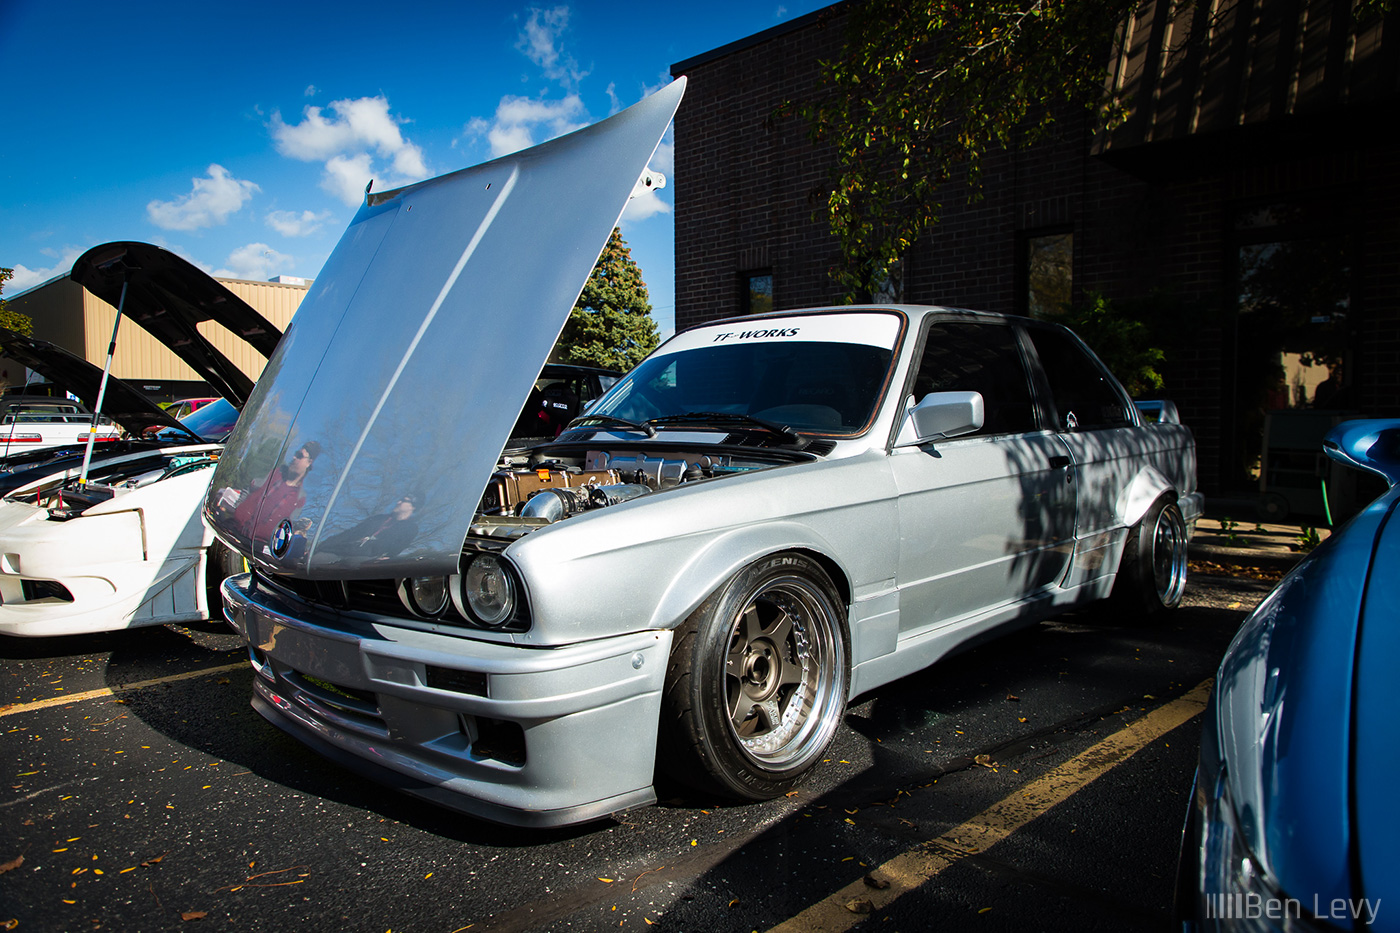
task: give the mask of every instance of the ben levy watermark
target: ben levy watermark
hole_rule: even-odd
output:
[[[1314,894],[1310,910],[1306,909],[1303,902],[1294,898],[1265,897],[1252,892],[1228,894],[1206,894],[1205,918],[1227,920],[1250,919],[1282,919],[1307,917],[1328,920],[1363,920],[1369,924],[1375,922],[1380,906],[1380,899],[1337,899],[1325,900]]]

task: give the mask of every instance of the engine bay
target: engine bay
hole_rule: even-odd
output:
[[[655,451],[624,449],[606,450],[591,448],[578,451],[541,450],[532,452],[508,452],[502,456],[483,495],[470,531],[474,535],[496,538],[516,538],[540,526],[681,485],[745,473],[811,457],[798,454],[775,455],[767,450],[763,456],[677,448]]]

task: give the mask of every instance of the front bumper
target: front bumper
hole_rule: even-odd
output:
[[[501,823],[540,827],[582,822],[655,802],[652,781],[661,695],[671,637],[670,631],[647,631],[555,648],[529,648],[408,627],[384,616],[338,613],[253,581],[248,573],[226,579],[223,588],[227,621],[247,639],[256,676],[253,704],[261,715],[324,755],[364,775],[440,805]]]

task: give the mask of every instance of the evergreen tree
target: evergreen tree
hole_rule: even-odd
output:
[[[571,314],[555,348],[554,359],[560,362],[602,367],[626,371],[637,364],[659,344],[657,325],[652,318],[648,292],[641,273],[619,231],[615,227]]]
[[[17,312],[11,311],[3,297],[4,283],[12,278],[12,268],[0,268],[0,325],[12,331],[26,335],[32,334],[32,319],[27,315]]]

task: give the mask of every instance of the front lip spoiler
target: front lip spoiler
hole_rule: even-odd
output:
[[[507,825],[540,828],[585,822],[654,803],[655,730],[671,632],[647,630],[555,648],[534,648],[399,627],[393,618],[359,613],[346,616],[305,603],[279,591],[250,585],[251,574],[232,576],[223,584],[226,620],[246,639],[255,673],[253,707],[265,718],[325,756],[362,775],[449,809]],[[483,718],[515,723],[522,731],[525,755],[519,764],[479,754],[465,723]],[[430,684],[429,667],[470,678],[470,688]],[[326,686],[346,692],[327,695]]]
[[[324,730],[262,682],[255,679],[255,695],[251,702],[252,707],[267,720],[328,759],[362,776],[433,804],[473,817],[500,824],[535,829],[544,829],[576,824],[615,816],[625,811],[654,804],[657,798],[653,788],[648,787],[585,804],[550,810],[522,810],[496,804],[466,795],[447,786],[410,777],[395,769],[377,765],[356,753],[323,738]]]

